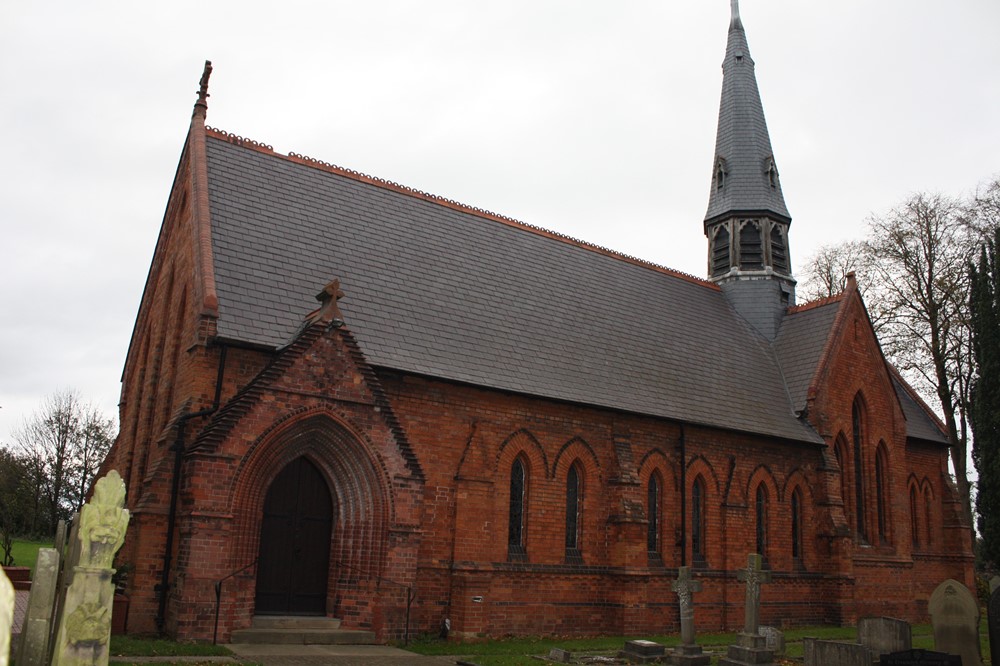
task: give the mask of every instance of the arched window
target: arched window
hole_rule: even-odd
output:
[[[771,264],[775,271],[789,272],[789,265],[788,254],[783,233],[779,226],[776,224],[771,227],[770,236]]]
[[[694,564],[704,564],[706,560],[706,538],[705,507],[706,499],[704,482],[701,476],[697,476],[692,486],[691,499],[691,532],[692,560]]]
[[[728,228],[724,225],[720,225],[716,230],[712,244],[711,269],[711,275],[718,276],[727,273],[730,269],[730,234]]]
[[[566,485],[566,516],[565,547],[567,561],[578,560],[581,556],[580,547],[581,507],[582,485],[578,464],[574,463],[568,471]]]
[[[757,488],[755,505],[756,523],[756,551],[765,561],[767,560],[768,534],[768,502],[767,491],[762,482]]]
[[[647,551],[651,554],[660,554],[660,498],[661,494],[658,474],[654,473],[650,475],[647,488]]]
[[[864,433],[862,407],[859,396],[854,402],[852,408],[852,435],[854,468],[856,529],[861,539],[868,540],[868,534],[866,529],[862,464],[862,448]]]
[[[839,476],[841,499],[843,503],[843,507],[845,519],[849,522],[853,519],[850,510],[850,504],[851,498],[848,493],[848,481],[849,475],[847,455],[847,444],[842,434],[837,437],[834,447],[834,453],[840,472]]]
[[[521,458],[517,458],[512,465],[510,477],[509,522],[508,533],[508,558],[513,560],[524,559],[526,555],[526,550],[524,541],[525,523],[525,505],[527,482],[527,476],[524,463]]]
[[[803,557],[802,538],[802,502],[800,488],[795,488],[791,495],[791,549],[794,564],[801,566],[801,562]]]
[[[887,496],[888,488],[886,453],[882,443],[876,451],[875,464],[876,502],[877,525],[878,535],[880,543],[884,543],[889,540],[888,527],[889,529]]]
[[[759,270],[763,269],[763,253],[761,233],[759,225],[751,219],[743,222],[739,232],[740,244],[740,257],[739,264],[741,269],[752,270]]]
[[[917,492],[915,487],[911,486],[909,494],[910,513],[911,521],[911,536],[912,544],[915,549],[920,547],[920,542],[918,516]]]
[[[926,530],[927,535],[926,542],[928,547],[932,546],[934,541],[933,534],[932,507],[932,496],[929,488],[925,488],[924,493],[925,516]]]

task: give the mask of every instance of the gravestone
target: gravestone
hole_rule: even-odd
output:
[[[549,661],[553,661],[559,663],[572,663],[572,653],[566,650],[559,648],[551,648],[547,658]]]
[[[783,632],[776,627],[768,626],[759,626],[759,633],[765,637],[765,644],[768,650],[771,650],[775,656],[782,656],[785,652],[785,640]]]
[[[633,663],[660,663],[665,654],[665,646],[656,642],[645,640],[631,640],[626,642],[623,650],[619,651],[618,657]]]
[[[678,569],[678,579],[672,585],[672,589],[677,593],[680,607],[681,645],[675,648],[670,655],[670,663],[676,666],[705,666],[710,664],[710,657],[702,653],[702,648],[695,643],[695,633],[693,593],[701,591],[702,583],[693,579],[690,567],[683,566]]]
[[[53,548],[42,548],[38,551],[30,595],[28,599],[28,606],[21,632],[16,663],[20,666],[47,666],[49,659],[49,642],[51,637],[59,568],[59,552]]]
[[[930,597],[929,610],[931,616],[936,651],[962,656],[963,666],[982,666],[979,637],[979,624],[980,616],[977,602],[969,590],[959,581],[949,579],[938,586]]]
[[[15,593],[13,585],[1,567],[0,570],[0,666],[8,666],[9,660],[12,627],[15,605]]]
[[[804,639],[804,666],[871,666],[876,656],[868,648],[860,644],[816,639]]]
[[[747,568],[736,573],[738,580],[745,582],[745,617],[744,630],[739,636],[738,644],[728,646],[727,656],[719,660],[719,666],[743,666],[751,664],[768,666],[773,664],[773,652],[766,647],[766,638],[759,633],[760,600],[761,584],[770,582],[771,573],[762,569],[762,556],[752,552],[748,557]]]
[[[989,582],[990,593],[992,594],[1000,585],[1000,576],[994,575]]]
[[[991,581],[991,586],[992,590],[987,608],[988,633],[991,655],[997,655],[1000,659],[1000,587],[994,589]],[[996,576],[993,580],[997,580]]]
[[[898,652],[880,656],[879,666],[962,666],[962,660],[960,656],[918,649]]]
[[[859,643],[871,649],[875,656],[908,650],[912,647],[912,636],[910,624],[905,621],[886,617],[862,617],[858,623],[857,635]]]
[[[54,647],[52,666],[76,666],[86,664],[104,666],[108,665],[111,619],[114,591],[111,579],[114,572],[111,565],[115,554],[124,541],[130,514],[124,508],[125,486],[117,472],[113,470],[95,484],[93,497],[81,510],[78,522],[76,551],[79,555],[78,564],[72,568],[72,580],[66,594],[58,624],[58,632]],[[70,553],[75,552],[71,542]]]

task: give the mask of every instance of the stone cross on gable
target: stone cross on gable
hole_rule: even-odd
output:
[[[319,309],[313,317],[325,322],[338,324],[342,324],[343,320],[342,315],[339,309],[338,301],[346,295],[341,288],[339,279],[335,279],[328,283],[325,287],[315,298],[322,303]]]
[[[744,633],[748,635],[758,635],[759,631],[760,599],[760,585],[771,581],[771,573],[762,569],[762,556],[756,553],[750,553],[748,557],[747,569],[737,572],[737,579],[746,583],[745,603],[745,620]]]
[[[683,566],[678,569],[678,578],[672,585],[672,590],[678,593],[680,609],[681,639],[683,645],[693,645],[695,641],[694,612],[692,596],[694,592],[701,592],[703,583],[692,578],[690,567]]]

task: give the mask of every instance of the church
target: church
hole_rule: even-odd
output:
[[[797,304],[791,265],[790,222],[743,25],[734,1],[725,57],[715,153],[708,174],[706,277],[695,277],[480,209],[210,128],[206,124],[210,63],[205,70],[141,300],[122,377],[119,436],[102,468],[123,475],[132,522],[117,565],[128,569],[129,632],[161,632],[184,640],[226,640],[264,615],[328,617],[385,641],[449,627],[453,639],[527,635],[662,634],[679,630],[679,608],[671,584],[685,565],[703,585],[696,598],[698,631],[742,627],[745,592],[735,573],[756,551],[772,574],[762,594],[762,622],[776,625],[847,624],[872,613],[925,622],[930,592],[947,577],[973,585],[971,534],[949,474],[947,441],[940,422],[883,356],[855,280],[831,299]]]

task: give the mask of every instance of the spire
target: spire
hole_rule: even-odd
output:
[[[755,65],[750,55],[747,39],[739,11],[738,0],[731,0],[732,14],[723,69],[724,76],[718,121],[717,139],[709,204],[705,220],[706,230],[714,222],[735,213],[770,214],[789,224],[791,218],[785,204],[767,128],[755,75]]]

